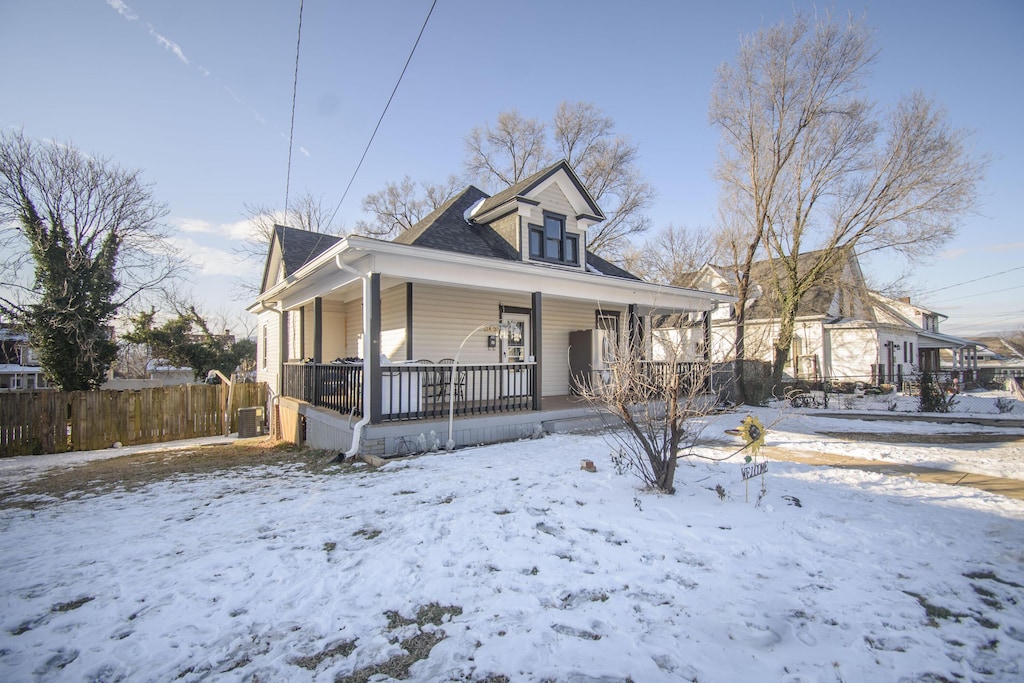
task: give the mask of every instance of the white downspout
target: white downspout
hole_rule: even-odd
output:
[[[360,278],[363,284],[363,337],[364,341],[363,360],[363,370],[364,374],[362,403],[363,409],[363,417],[354,425],[352,435],[352,444],[349,450],[345,452],[345,459],[353,457],[358,453],[360,445],[362,428],[370,421],[370,382],[366,372],[366,358],[369,341],[367,337],[370,326],[371,307],[367,304],[371,295],[369,274],[361,272],[343,261],[341,254],[337,254],[335,258],[336,265],[340,270],[349,272]]]
[[[273,399],[274,406],[278,404],[280,396],[283,390],[283,369],[284,361],[283,350],[279,344],[275,375],[277,379]],[[277,306],[269,306],[264,302],[259,302],[261,308],[260,312],[272,311],[278,314],[278,335],[279,339],[283,336],[284,318],[283,304],[279,301]],[[268,416],[268,426],[270,419]]]

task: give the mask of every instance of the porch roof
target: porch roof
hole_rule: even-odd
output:
[[[981,346],[978,343],[970,340],[936,332],[918,330],[918,347],[924,349],[957,349],[975,347]]]
[[[696,311],[711,310],[717,303],[734,302],[735,296],[658,284],[593,272],[582,272],[534,262],[510,261],[383,241],[359,236],[347,236],[261,295],[249,309],[252,313],[271,306],[288,309],[300,306],[316,297],[324,297],[370,273],[379,273],[382,277],[407,282],[417,282],[496,291],[535,292],[559,297],[622,305],[640,305],[652,310],[675,311],[687,310]]]

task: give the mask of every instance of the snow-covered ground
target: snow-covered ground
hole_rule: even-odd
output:
[[[1024,480],[1024,427],[995,427],[955,421],[960,415],[949,415],[950,423],[871,420],[825,417],[816,409],[758,408],[747,411],[758,416],[765,426],[770,426],[769,445],[805,452],[814,452],[966,472]],[[1007,439],[1021,439],[1008,444],[996,444],[970,441],[971,435],[989,436],[1002,433]],[[722,416],[707,432],[714,433],[735,421],[735,416]],[[882,441],[853,440],[850,435],[866,435],[860,438],[871,439],[870,434],[879,434]],[[846,434],[846,439],[823,434]],[[941,443],[920,443],[925,439]]]
[[[31,510],[0,510],[0,681],[299,681],[368,680],[375,667],[417,681],[1015,681],[1024,679],[1024,502],[974,490],[870,473],[772,462],[764,480],[768,494],[755,506],[760,480],[751,480],[748,503],[737,460],[720,463],[688,459],[680,470],[674,497],[638,491],[636,479],[614,473],[607,445],[599,436],[559,436],[408,459],[374,470],[366,466],[305,467],[300,463],[180,477],[135,490],[66,500]],[[769,434],[768,444],[810,450],[828,442],[812,433],[834,429],[802,413],[786,413]],[[893,457],[932,462],[935,446],[884,446]],[[887,430],[883,424],[837,421],[836,429]],[[876,446],[859,442],[843,453],[863,457]],[[742,413],[721,418],[708,430],[737,425]],[[583,457],[596,462],[597,474],[579,470]],[[935,428],[885,423],[888,431]],[[770,411],[757,412],[766,424],[776,420]]]

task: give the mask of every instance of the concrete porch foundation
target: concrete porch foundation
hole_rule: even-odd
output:
[[[576,397],[558,396],[544,398],[542,410],[478,416],[456,416],[453,423],[453,439],[457,448],[539,437],[546,433],[565,433],[602,428],[612,423],[615,418],[590,406]],[[291,398],[280,398],[280,411],[283,437],[289,441],[328,451],[345,452],[351,448],[354,424],[360,419],[355,416],[350,417]],[[359,454],[365,458],[376,459],[407,455],[434,450],[444,450],[448,439],[448,419],[422,419],[363,426]]]

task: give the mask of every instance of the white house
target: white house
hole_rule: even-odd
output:
[[[785,374],[787,381],[821,382],[826,381],[900,384],[923,370],[940,371],[939,351],[946,348],[959,359],[955,369],[962,372],[976,366],[974,342],[938,332],[941,315],[904,299],[893,299],[868,289],[856,255],[851,252],[825,275],[822,282],[807,293],[798,307],[792,344]],[[734,359],[737,312],[733,306],[722,305],[703,321],[693,314],[656,320],[655,337],[674,341],[680,339],[689,344],[693,354],[699,356],[708,345],[713,361],[720,363]],[[751,293],[747,303],[744,340],[746,358],[770,363],[774,356],[774,345],[779,333],[779,307],[773,283],[777,272],[775,263],[766,260],[753,264]],[[708,264],[688,279],[692,287],[724,293],[735,293],[737,285],[728,268]],[[811,252],[798,259],[798,268],[809,267],[817,253]]]
[[[620,342],[649,347],[651,316],[708,311],[733,300],[732,296],[645,282],[587,250],[587,231],[605,216],[569,165],[562,160],[492,197],[471,185],[391,242],[356,236],[338,238],[277,226],[270,246],[260,295],[249,310],[258,316],[257,352],[258,380],[267,381],[276,399],[282,430],[301,436],[303,420],[306,439],[320,447],[387,455],[409,449],[411,443],[446,441],[450,430],[457,445],[515,438],[532,431],[555,410],[572,408],[568,337],[575,330],[603,329]],[[459,416],[457,425],[445,422],[450,413]]]
[[[0,328],[0,390],[29,390],[41,388],[49,388],[38,358],[26,335],[8,328]]]

